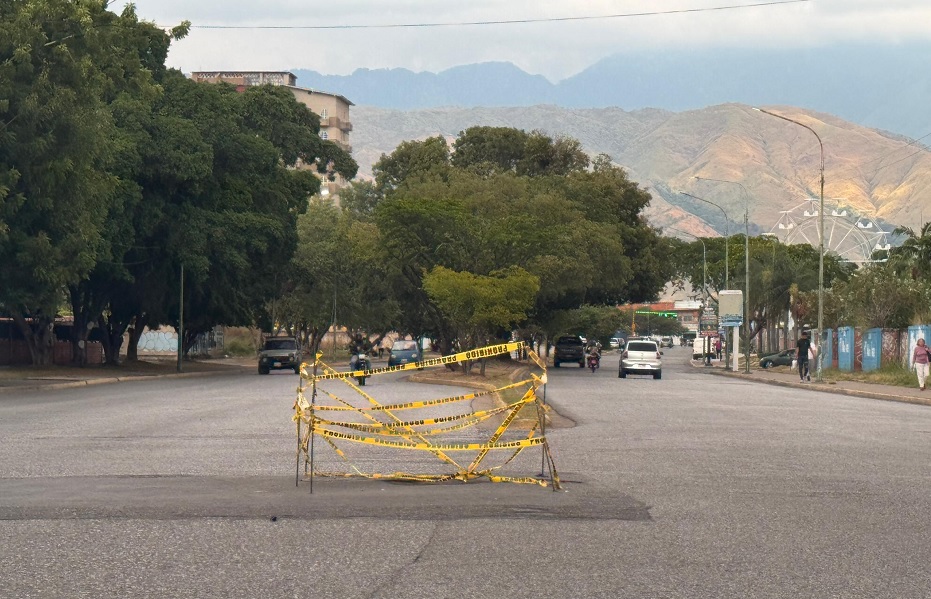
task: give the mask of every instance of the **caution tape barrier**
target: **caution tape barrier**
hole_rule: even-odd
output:
[[[483,478],[491,481],[560,486],[544,428],[543,419],[548,409],[537,395],[537,389],[546,383],[546,366],[538,355],[520,343],[505,343],[457,353],[439,358],[392,367],[340,373],[323,362],[319,353],[312,364],[301,364],[302,385],[297,391],[293,420],[297,423],[298,445],[298,474],[303,457],[305,474],[312,476],[335,476],[437,482],[455,480],[466,481]],[[383,404],[354,383],[353,379],[400,371],[418,370],[491,357],[519,351],[542,371],[539,376],[532,372],[527,379],[493,389],[435,399]],[[354,445],[429,452],[456,471],[446,473],[367,473],[352,462],[347,453],[337,444],[343,440]],[[400,419],[393,412],[408,410],[425,410],[458,404],[486,396],[499,396],[506,391],[524,388],[522,398],[494,408],[475,411],[470,408],[454,414],[437,414],[427,414],[420,418]],[[525,450],[533,447],[542,447],[544,463],[549,467],[550,478],[505,475],[499,472]],[[352,472],[322,472],[314,468],[313,440],[320,437],[347,466]],[[442,437],[472,429],[494,417],[504,415],[501,421],[487,440],[480,442],[443,441]],[[520,413],[530,405],[535,405],[537,417],[529,430],[517,439],[508,432]],[[339,380],[367,405],[361,406],[319,386],[319,382]],[[498,465],[481,468],[488,455],[503,450],[511,454]],[[468,466],[461,465],[445,452],[476,452]],[[319,414],[328,412],[340,419],[322,418]],[[345,420],[354,414],[364,422]],[[321,397],[329,398],[334,403],[319,403]]]

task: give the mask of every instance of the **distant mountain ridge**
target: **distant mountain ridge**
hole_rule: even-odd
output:
[[[512,64],[496,62],[459,66],[437,73],[415,73],[406,69],[360,69],[349,75],[324,75],[311,70],[295,69],[299,85],[345,95],[356,104],[406,110],[445,107],[512,107],[550,104],[570,108],[620,107],[626,110],[645,108],[680,111],[733,102],[751,105],[790,105],[832,114],[854,123],[917,138],[931,134],[931,79],[926,75],[931,61],[931,44],[873,45],[863,43],[817,48],[669,50],[632,52],[607,57],[573,76],[554,84],[542,76],[528,74]]]
[[[352,108],[354,156],[360,164],[360,176],[370,175],[372,166],[383,153],[391,153],[400,142],[440,135],[452,140],[459,132],[476,125],[515,127],[577,138],[589,154],[607,153],[630,173],[631,179],[648,188],[654,198],[647,215],[655,226],[672,227],[700,236],[723,234],[727,225],[720,211],[676,192],[685,191],[720,204],[730,218],[730,232],[736,232],[747,203],[752,234],[767,232],[778,222],[782,213],[819,194],[819,147],[816,138],[800,127],[753,110],[742,104],[726,104],[682,112],[648,109],[627,112],[618,108],[572,109],[552,105],[502,108],[438,108],[406,111],[360,106]],[[785,106],[772,109],[809,125],[822,137],[825,147],[825,206],[843,206],[891,227],[898,225],[916,226],[931,212],[931,151],[898,136],[854,124],[831,115]],[[741,182],[743,187],[700,180],[715,179]]]

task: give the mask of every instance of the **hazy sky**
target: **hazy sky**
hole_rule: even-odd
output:
[[[931,39],[931,0],[816,0],[778,5],[559,22],[410,28],[312,29],[202,29],[197,26],[333,26],[463,22],[575,17],[678,11],[761,4],[767,0],[338,0],[324,3],[302,0],[136,0],[139,18],[169,27],[187,19],[195,26],[189,37],[173,45],[168,64],[183,70],[283,70],[306,68],[327,74],[347,74],[358,68],[404,67],[416,71],[438,71],[461,64],[508,60],[530,73],[541,74],[555,81],[576,73],[604,57],[638,48],[769,47],[830,44],[841,41],[867,41],[893,44]],[[113,10],[120,11],[125,2],[113,2]]]

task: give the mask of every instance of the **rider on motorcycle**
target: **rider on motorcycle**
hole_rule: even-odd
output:
[[[350,340],[349,347],[349,351],[351,355],[350,362],[350,366],[354,371],[356,368],[359,354],[366,355],[371,347],[370,342],[360,332],[356,332]]]
[[[600,360],[602,345],[596,340],[589,339],[585,347],[586,356],[594,356],[600,363]]]

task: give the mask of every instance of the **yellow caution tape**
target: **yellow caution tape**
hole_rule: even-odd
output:
[[[462,426],[425,431],[421,430],[417,432],[418,435],[433,436],[472,426],[498,414],[512,409],[517,405],[521,405],[533,402],[533,398],[523,399],[516,403],[488,410],[467,413],[435,418],[389,423],[370,424],[333,421],[316,417],[315,422],[327,426],[343,427],[374,434],[395,435],[409,435],[411,430],[399,431],[399,427],[409,429],[413,427],[434,425],[465,420],[470,421]]]
[[[536,435],[538,427],[548,408],[538,399],[537,388],[546,383],[546,365],[535,352],[527,349],[526,356],[543,371],[541,376],[531,373],[529,378],[497,389],[475,392],[446,398],[382,405],[356,385],[352,379],[386,373],[413,370],[490,357],[523,349],[523,343],[515,342],[492,346],[400,366],[363,371],[339,372],[321,361],[322,354],[318,353],[312,365],[315,373],[322,367],[322,374],[308,374],[309,364],[301,364],[302,384],[308,380],[308,387],[298,387],[294,418],[298,423],[298,460],[304,454],[306,475],[310,464],[310,476],[333,476],[437,482],[459,480],[464,482],[478,478],[485,478],[493,482],[510,482],[546,486],[550,483],[542,478],[505,476],[497,473],[528,447],[542,446],[554,488],[560,488],[547,439]],[[455,473],[423,474],[397,472],[392,474],[366,473],[351,463],[347,454],[335,444],[340,439],[359,444],[431,452],[440,460],[455,468]],[[507,405],[487,410],[403,421],[391,412],[398,410],[421,409],[470,400],[520,387],[528,387],[521,399]],[[491,417],[506,412],[506,416],[487,441],[476,443],[435,443],[432,439],[474,426]],[[334,473],[320,473],[314,468],[310,444],[314,435],[320,436],[348,466],[352,472]],[[537,421],[523,439],[500,441],[523,407],[531,403],[536,405]],[[317,387],[317,381],[340,379],[367,401],[368,407],[356,407],[331,392]],[[342,422],[320,418],[317,414],[325,411],[357,412],[368,422]],[[446,451],[472,451],[478,453],[466,469],[446,455]],[[480,469],[480,465],[489,453],[498,450],[509,450],[510,454],[501,464]],[[320,405],[315,402],[319,391],[340,405]],[[376,413],[385,414],[392,422],[374,417]],[[309,401],[304,393],[309,387],[312,391]],[[306,431],[302,429],[302,422],[307,424]]]
[[[357,386],[347,379],[342,381],[362,396],[374,406],[378,407],[379,405],[375,399],[365,393]],[[461,470],[461,466],[451,458],[443,453],[442,450],[434,450],[429,450],[439,459]],[[427,441],[417,432],[409,428],[410,435],[402,437],[409,440],[413,437],[419,438],[424,444]],[[380,423],[374,416],[360,409],[358,411],[362,416],[375,423]],[[392,412],[385,410],[384,413],[395,421],[400,423],[400,419],[395,416]],[[330,373],[335,372],[329,367],[324,364],[324,369]],[[348,402],[338,398],[334,398],[345,405],[349,405]],[[311,429],[315,428],[311,422]]]
[[[492,450],[524,448],[545,444],[545,438],[532,438],[500,443],[474,443],[452,444],[410,443],[380,439],[372,437],[367,437],[334,431],[320,427],[315,429],[315,433],[331,438],[342,439],[364,444],[405,449],[436,451],[480,451],[487,452]]]
[[[315,409],[325,411],[345,411],[362,409],[372,411],[393,411],[423,408],[470,400],[533,384],[533,378],[522,381],[491,390],[432,400],[424,400],[397,404],[379,405],[367,408],[357,408],[349,406],[338,406],[318,405]],[[334,399],[339,400],[339,396],[320,388],[320,392]]]
[[[524,344],[520,342],[512,342],[461,352],[447,356],[395,366],[369,370],[361,370],[345,372],[333,372],[321,375],[309,375],[309,379],[320,380],[366,377],[387,373],[426,368],[448,364],[480,359],[512,352],[517,350]]]
[[[489,440],[489,445],[494,445],[497,441],[504,433],[516,416],[520,408],[517,408],[510,411],[510,412]],[[476,457],[467,469],[469,472],[473,471],[484,458],[488,450],[483,450]],[[530,398],[534,397],[535,388],[530,388],[522,399]]]

